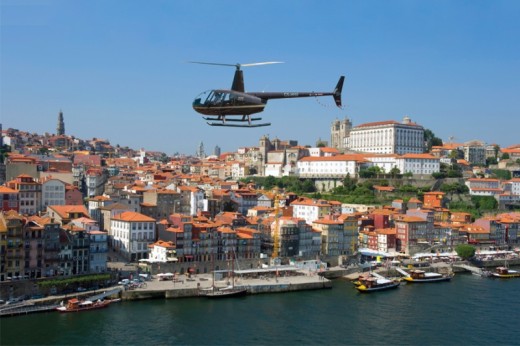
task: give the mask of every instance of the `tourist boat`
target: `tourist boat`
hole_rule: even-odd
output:
[[[365,273],[360,275],[359,274],[358,278],[351,281],[353,284],[353,285],[357,287],[358,286],[362,285],[365,280],[371,277],[371,274],[369,273]]]
[[[67,301],[67,305],[63,305],[63,304],[56,308],[56,310],[63,313],[70,312],[77,312],[98,309],[107,307],[113,301],[109,300],[99,300],[94,302],[90,300],[79,300],[74,298]]]
[[[380,276],[371,277],[364,279],[360,285],[356,286],[356,289],[361,292],[366,293],[385,290],[389,289],[396,288],[400,285],[400,280],[393,280]]]
[[[497,267],[495,272],[491,273],[492,277],[503,278],[511,278],[520,277],[520,272],[515,270],[512,270],[505,266],[500,266],[502,267]]]
[[[365,293],[384,290],[396,288],[400,285],[400,280],[396,279],[389,279],[379,274],[374,272],[370,272],[368,276],[364,275],[360,275],[358,280],[360,284],[356,285],[356,289],[361,292],[367,292]]]
[[[448,281],[452,279],[454,275],[453,273],[447,274],[443,274],[432,272],[426,272],[422,270],[411,270],[408,275],[404,277],[404,280],[411,283],[422,283],[437,282]]]

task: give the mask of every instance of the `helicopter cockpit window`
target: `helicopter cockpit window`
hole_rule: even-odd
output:
[[[206,101],[206,103],[215,104],[219,104],[227,102],[229,102],[230,98],[230,93],[228,93],[220,91],[212,91],[210,95],[208,97]]]
[[[208,102],[209,97],[209,95],[210,97],[212,92],[208,90],[198,95],[195,99],[193,103],[195,106],[205,104]]]

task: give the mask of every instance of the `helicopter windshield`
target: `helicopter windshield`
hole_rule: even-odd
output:
[[[193,104],[196,106],[198,105],[207,106],[216,105],[220,105],[226,103],[230,103],[231,99],[231,93],[219,90],[211,90],[202,93],[196,97]]]

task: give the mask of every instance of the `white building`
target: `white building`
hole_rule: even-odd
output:
[[[305,200],[297,200],[292,202],[291,205],[293,208],[293,217],[303,219],[307,224],[312,225],[313,222],[329,214],[331,210],[331,205],[327,201],[321,200],[303,199]]]
[[[366,154],[366,160],[372,162],[374,166],[378,166],[384,173],[390,173],[393,168],[398,168],[401,174],[407,173],[411,173],[415,175],[430,175],[440,171],[440,159],[430,154],[424,153],[426,154],[406,154],[402,155],[388,154],[377,155],[377,154]]]
[[[415,175],[430,175],[434,173],[440,172],[440,159],[430,154],[412,154],[410,153],[397,157],[396,162],[397,167],[401,173],[411,173]]]
[[[231,165],[231,177],[234,179],[238,179],[243,178],[246,176],[246,172],[245,165],[243,162],[233,162]]]
[[[504,183],[506,184],[503,186],[505,187],[505,191],[507,191],[514,195],[516,195],[520,196],[520,178],[514,178]]]
[[[501,194],[505,191],[500,187],[500,182],[498,179],[486,178],[471,178],[466,180],[466,184],[469,189],[470,195],[481,196],[496,196]]]
[[[160,240],[150,245],[149,250],[150,250],[148,259],[154,262],[173,262],[178,260],[176,256],[176,247],[174,243],[170,241],[167,242]]]
[[[101,169],[95,168],[91,168],[85,173],[85,177],[87,190],[87,196],[92,197],[102,195],[104,191],[104,185],[107,180],[107,176]]]
[[[416,123],[413,123],[409,117],[404,117],[403,122],[391,121],[386,121],[367,123],[352,128],[349,137],[345,137],[345,148],[349,150],[363,152],[392,154],[423,153],[425,148],[424,133],[424,128]]]
[[[116,251],[120,252],[127,260],[134,261],[141,259],[146,258],[148,253],[148,245],[154,243],[156,236],[155,219],[139,213],[127,211],[114,216],[111,221],[110,235],[112,240],[112,245]]]
[[[49,178],[51,179],[46,179],[42,181],[42,207],[45,211],[49,205],[65,205],[66,183],[58,179]]]
[[[330,178],[337,177],[344,177],[348,174],[352,177],[357,177],[360,167],[367,162],[362,155],[354,154],[347,154],[343,155],[339,155],[326,157],[304,157],[297,162],[297,173],[300,178],[313,178],[326,177]]]

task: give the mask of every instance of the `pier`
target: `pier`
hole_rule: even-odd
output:
[[[322,289],[332,288],[332,282],[324,277],[315,273],[307,274],[291,276],[264,276],[256,278],[236,278],[235,283],[235,287],[246,287],[249,294],[278,293],[296,291]],[[168,299],[173,298],[198,297],[201,290],[210,288],[213,282],[209,274],[200,274],[195,277],[188,280],[171,280],[159,281],[157,280],[147,281],[147,288],[137,288],[130,290],[126,290],[121,293],[122,300],[133,300],[157,298],[164,298]],[[215,282],[216,287],[227,287],[230,280],[224,279]]]
[[[477,275],[484,276],[485,272],[483,269],[478,267],[467,264],[462,263],[460,264],[454,264],[453,267],[456,268],[460,268],[470,272],[473,274]]]
[[[0,307],[0,317],[3,317],[20,315],[39,312],[44,312],[54,310],[59,306],[58,304],[40,305],[36,305],[30,302],[24,302],[20,303],[7,305]]]

